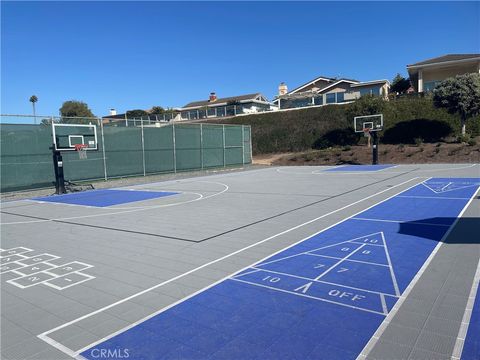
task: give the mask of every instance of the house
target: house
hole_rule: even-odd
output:
[[[115,124],[118,126],[128,126],[128,120],[135,125],[143,123],[143,125],[155,123],[159,123],[168,122],[174,119],[177,120],[178,115],[178,111],[174,109],[167,111],[162,114],[152,114],[150,110],[144,110],[148,115],[139,116],[135,116],[129,115],[128,119],[126,113],[117,114],[117,111],[114,109],[110,109],[110,114],[102,117],[103,124]]]
[[[248,114],[274,110],[275,107],[260,93],[256,93],[222,98],[218,98],[215,92],[211,92],[208,100],[203,100],[191,102],[179,109],[181,120],[191,120],[211,118],[235,116],[243,114]]]
[[[353,101],[363,95],[370,94],[387,98],[390,86],[389,80],[376,80],[363,82],[356,80],[344,78],[333,78],[324,76],[320,76],[288,92],[285,83],[280,83],[278,95],[274,101],[279,109],[288,109],[319,105],[335,104],[339,104]]]
[[[421,93],[432,91],[436,84],[445,79],[453,76],[469,73],[480,73],[480,54],[450,54],[433,58],[415,63],[407,66],[407,70],[409,74],[411,82],[416,92]]]

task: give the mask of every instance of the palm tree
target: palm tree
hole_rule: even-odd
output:
[[[38,100],[37,96],[36,95],[32,95],[29,100],[32,104],[33,110],[34,122],[36,125],[36,115],[35,104]]]

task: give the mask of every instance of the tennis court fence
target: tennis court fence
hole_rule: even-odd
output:
[[[87,159],[79,159],[78,153],[73,151],[62,152],[65,179],[72,181],[97,180],[131,176],[145,176],[150,174],[171,173],[249,164],[252,160],[251,143],[251,127],[244,125],[193,124],[149,122],[128,120],[120,123],[104,123],[98,118],[72,118],[44,117],[40,125],[4,123],[11,119],[6,115],[2,115],[0,128],[1,152],[1,192],[50,186],[55,182],[52,157],[52,132],[51,121],[68,123],[89,124],[96,124],[98,132],[98,151],[87,151]]]

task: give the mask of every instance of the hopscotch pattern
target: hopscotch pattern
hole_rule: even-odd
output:
[[[95,278],[96,277],[80,272],[82,271],[93,267],[94,266],[82,262],[74,261],[59,265],[52,264],[50,261],[58,259],[61,257],[47,253],[39,254],[35,255],[31,253],[35,250],[24,247],[17,247],[8,249],[0,249],[0,274],[8,274],[14,277],[6,281],[6,282],[19,288],[24,289],[39,285],[44,285],[58,290],[62,290]]]
[[[361,310],[380,314],[387,315],[401,294],[396,279],[383,232],[379,232],[329,245],[264,262],[256,265],[229,279],[290,294],[328,302]]]

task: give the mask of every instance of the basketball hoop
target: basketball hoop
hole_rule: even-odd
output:
[[[88,146],[85,144],[75,144],[74,147],[75,147],[75,151],[77,151],[79,155],[79,159],[87,159],[87,152],[86,150]]]

